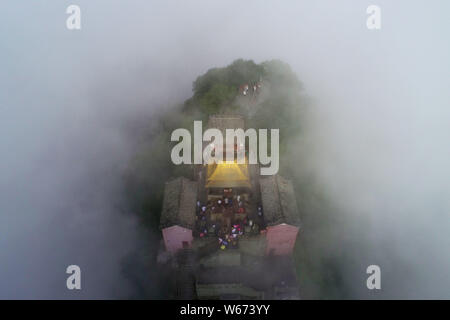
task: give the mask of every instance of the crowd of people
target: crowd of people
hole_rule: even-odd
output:
[[[228,248],[237,248],[239,237],[246,233],[249,234],[256,234],[260,232],[260,225],[249,217],[249,203],[246,195],[241,195],[223,194],[225,195],[212,197],[205,203],[197,202],[197,208],[195,236],[202,238],[209,237],[217,237],[220,249],[224,250]],[[257,214],[262,218],[262,207],[258,206]]]

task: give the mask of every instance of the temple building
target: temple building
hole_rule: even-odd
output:
[[[197,182],[191,181],[183,177],[179,177],[170,181],[166,182],[165,187],[163,204],[160,222],[160,228],[162,232],[165,248],[169,253],[176,253],[179,249],[191,247],[193,236],[192,232],[195,225],[196,216]]]
[[[163,244],[160,255],[172,256],[165,263],[174,270],[175,287],[177,294],[173,298],[188,299],[299,299],[299,293],[296,274],[292,260],[292,255],[300,228],[300,219],[292,182],[278,175],[270,176],[260,176],[259,165],[238,164],[234,161],[223,161],[219,163],[194,166],[195,181],[182,177],[166,182],[160,223],[163,239]],[[225,137],[225,129],[244,129],[244,118],[237,116],[218,115],[210,117],[208,127],[220,129]],[[224,142],[224,146],[215,146],[215,152],[224,152],[230,150],[235,153],[244,146],[234,143]]]
[[[293,187],[290,181],[278,175],[274,175],[260,179],[262,206],[264,209],[264,218],[267,226],[266,231],[266,254],[271,255],[288,255],[292,254],[295,244],[300,224],[297,206]]]

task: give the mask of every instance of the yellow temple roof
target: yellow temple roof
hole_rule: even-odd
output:
[[[224,161],[220,163],[208,165],[207,171],[207,175],[206,188],[220,188],[251,187],[248,170],[247,164],[238,164],[235,162],[230,162]]]

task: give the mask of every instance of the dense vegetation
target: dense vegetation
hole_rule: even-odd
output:
[[[281,150],[284,150],[289,137],[297,135],[299,128],[299,119],[302,102],[300,94],[301,84],[288,65],[280,61],[274,60],[258,64],[240,59],[235,61],[227,67],[210,69],[205,74],[198,77],[193,84],[193,96],[181,106],[162,115],[157,127],[152,129],[143,140],[142,146],[134,157],[125,177],[127,191],[133,211],[138,213],[144,223],[151,228],[155,227],[159,218],[163,188],[163,183],[168,177],[182,175],[191,176],[190,166],[173,166],[170,160],[170,134],[176,128],[185,128],[192,129],[194,119],[206,121],[210,115],[220,113],[235,113],[247,115],[248,102],[238,100],[239,87],[246,83],[253,83],[261,81],[268,92],[262,93],[264,97],[253,107],[257,112],[246,120],[248,127],[259,128],[281,128],[280,135]]]

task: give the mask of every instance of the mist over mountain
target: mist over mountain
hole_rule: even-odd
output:
[[[263,65],[275,66],[267,79],[277,79],[260,102],[249,123],[255,127],[279,127],[282,140],[280,173],[293,179],[303,223],[295,255],[303,298],[449,298],[450,242],[450,175],[449,156],[450,118],[448,82],[450,45],[443,30],[449,30],[448,1],[379,1],[383,22],[379,32],[366,29],[366,1],[323,1],[319,3],[240,1],[215,2],[205,1],[78,1],[82,14],[82,30],[69,32],[65,26],[67,1],[51,3],[44,1],[23,2],[3,1],[0,5],[0,136],[0,298],[163,298],[166,290],[154,261],[160,237],[157,227],[163,183],[170,176],[188,173],[188,169],[168,164],[170,145],[166,135],[179,126],[189,128],[193,121],[232,105],[234,111],[248,112],[232,91],[247,77],[264,78]],[[77,263],[82,269],[82,291],[69,291],[66,287],[66,266]],[[373,263],[382,267],[382,291],[368,291],[366,268]],[[239,58],[236,71],[228,80],[210,78],[209,69],[224,70]],[[201,79],[217,87],[201,87]]]

